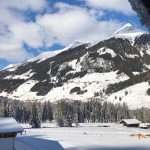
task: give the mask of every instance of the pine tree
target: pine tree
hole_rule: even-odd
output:
[[[33,128],[40,128],[41,126],[41,122],[38,110],[37,104],[35,103],[33,103],[32,108],[31,121],[32,122],[30,122]]]

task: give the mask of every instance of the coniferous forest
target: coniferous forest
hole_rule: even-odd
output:
[[[12,100],[5,98],[0,97],[0,116],[3,117],[14,117],[18,122],[23,123],[29,123],[34,127],[40,127],[41,122],[51,121],[55,120],[57,122],[58,126],[69,126],[71,127],[73,123],[77,125],[79,124],[77,123],[94,122],[100,122],[105,123],[114,122],[118,122],[122,119],[127,118],[131,118],[135,117],[142,121],[143,122],[150,122],[149,117],[150,119],[150,110],[145,108],[143,108],[136,110],[129,110],[128,106],[125,103],[121,105],[122,104],[114,104],[106,102],[103,102],[98,99],[91,99],[90,101],[86,102],[76,101],[72,101],[67,99],[63,99],[55,103],[52,103],[48,101],[44,102],[34,101],[27,101],[25,102],[16,100]]]

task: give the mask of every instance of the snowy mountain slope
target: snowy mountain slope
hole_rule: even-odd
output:
[[[86,101],[92,98],[97,98],[101,100],[106,100],[114,102],[113,97],[116,95],[120,97],[118,93],[122,91],[130,89],[134,89],[132,93],[127,96],[123,101],[128,103],[131,108],[136,108],[133,106],[148,106],[145,99],[144,104],[139,105],[140,101],[138,96],[134,96],[135,98],[131,104],[130,98],[131,100],[134,94],[138,95],[135,89],[136,85],[139,85],[137,89],[143,88],[143,84],[148,82],[150,79],[150,75],[149,71],[150,65],[150,34],[146,33],[142,33],[135,37],[133,41],[127,38],[121,37],[121,34],[127,34],[132,35],[133,31],[135,32],[130,25],[126,25],[126,26],[118,30],[114,36],[106,40],[97,43],[93,45],[86,43],[81,43],[77,42],[74,44],[69,46],[62,50],[51,52],[47,52],[25,62],[25,63],[12,66],[12,65],[0,71],[0,96],[7,97],[14,99],[24,100],[40,100],[44,101],[46,100],[55,101],[66,98],[72,100],[79,100]],[[148,90],[150,86],[145,86],[145,92],[143,91],[144,98],[147,99],[149,98]],[[115,36],[120,33],[119,37]],[[121,100],[115,102],[123,102]]]
[[[116,31],[115,30],[114,34],[120,34],[129,33],[136,32],[136,30],[132,24],[128,23],[126,24]]]
[[[10,64],[4,68],[2,69],[4,70],[11,71],[15,71],[17,68],[19,64]]]
[[[31,62],[38,61],[39,63],[47,59],[55,56],[60,53],[73,48],[79,46],[83,44],[86,44],[78,41],[76,41],[74,42],[63,49],[52,51],[47,51],[42,53],[35,57],[28,60],[27,61],[27,62]],[[91,43],[87,43],[87,45],[89,44]]]
[[[141,36],[143,34],[147,32],[145,32],[140,30],[134,27],[132,24],[128,23],[126,24],[114,33],[113,36],[117,38],[122,38],[130,40],[134,45],[134,42],[136,38]]]
[[[150,108],[150,104],[149,102],[150,96],[148,96],[147,91],[149,87],[149,86],[148,82],[141,82],[143,83],[136,84],[134,85],[117,92],[116,92],[112,94],[108,97],[108,101],[114,103],[127,103],[130,107],[130,108],[134,109],[143,107],[147,107]]]

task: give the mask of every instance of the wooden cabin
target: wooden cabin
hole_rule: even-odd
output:
[[[0,149],[5,150],[15,150],[15,141],[17,134],[18,133],[22,133],[23,131],[23,129],[21,125],[17,123],[17,121],[13,118],[0,118]]]
[[[139,127],[139,126],[141,122],[139,120],[135,119],[124,119],[119,122],[125,126],[130,127]]]

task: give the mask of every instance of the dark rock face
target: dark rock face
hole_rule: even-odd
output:
[[[46,95],[49,91],[50,90],[55,86],[51,83],[44,82],[40,82],[38,83],[34,86],[31,88],[32,93],[33,92],[37,92],[38,91],[37,95],[44,96],[42,95]]]
[[[83,93],[87,92],[87,90],[83,90],[79,87],[74,87],[74,88],[70,90],[70,94],[77,93],[78,95],[85,94]]]
[[[150,34],[145,34],[141,35],[141,36],[136,38],[135,40],[135,44],[133,45],[138,46],[142,47],[143,45],[150,44]]]
[[[9,93],[13,91],[18,87],[26,81],[24,80],[16,79],[12,80],[8,80],[4,79],[6,80],[0,80],[0,92],[5,91]]]
[[[62,52],[53,57],[51,57],[42,61],[38,60],[31,62],[27,62],[19,66],[13,71],[6,70],[0,71],[0,92],[5,91],[9,92],[13,92],[18,87],[29,80],[35,80],[36,83],[31,89],[32,92],[37,92],[37,96],[38,95],[44,96],[51,90],[56,87],[59,87],[66,83],[71,79],[84,77],[88,73],[103,73],[115,71],[118,71],[118,74],[125,73],[129,78],[129,80],[112,85],[109,86],[106,93],[111,93],[119,90],[136,83],[146,81],[144,80],[149,80],[149,71],[147,74],[144,72],[148,71],[147,65],[150,65],[150,56],[148,52],[150,45],[150,34],[144,34],[135,39],[135,43],[133,45],[128,39],[115,38],[111,38],[107,40],[102,41],[92,46],[85,44],[80,45]],[[70,91],[70,93],[78,92],[76,93],[81,94],[88,91],[83,91],[78,87]],[[22,76],[28,72],[30,74],[28,78],[17,78],[18,75]],[[138,72],[140,75],[135,76],[133,72]],[[9,75],[11,77],[8,79]]]

